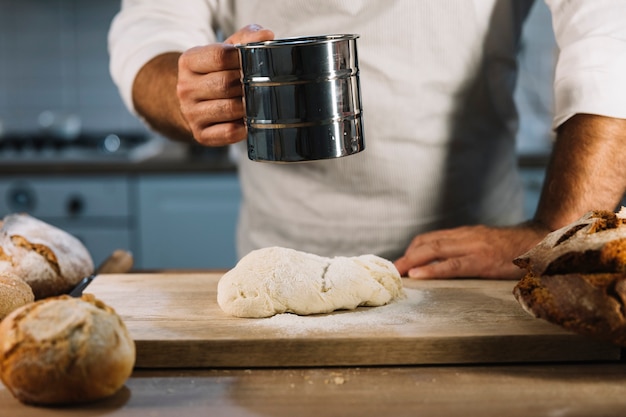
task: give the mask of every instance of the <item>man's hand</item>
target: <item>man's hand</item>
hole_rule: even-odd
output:
[[[626,191],[626,120],[587,114],[577,114],[560,126],[534,221],[514,227],[502,228],[491,228],[483,226],[471,226],[432,232],[417,236],[409,246],[404,255],[394,263],[401,274],[416,278],[442,278],[469,277],[499,279],[517,279],[524,273],[511,263],[513,259],[532,248],[549,232],[562,227],[576,220],[590,210],[614,210]]]
[[[195,141],[208,146],[220,146],[240,141],[246,137],[246,130],[242,120],[244,113],[243,107],[238,54],[234,44],[260,41],[273,39],[273,32],[250,24],[234,34],[224,42],[193,48],[183,53],[177,52],[164,53],[147,62],[138,73],[133,84],[133,102],[136,110],[153,129],[172,139],[184,141]]]
[[[178,60],[178,74],[177,93],[181,111],[194,137],[199,143],[209,146],[219,146],[237,142],[246,138],[246,129],[243,123],[244,109],[242,98],[243,93],[240,78],[240,66],[238,52],[233,44],[256,42],[274,39],[271,31],[252,24],[238,31],[221,44],[215,44],[193,48],[183,53]]]
[[[426,233],[415,237],[407,249],[404,256],[395,261],[395,265],[402,276],[418,279],[464,278],[519,279],[525,272],[512,263],[513,259],[535,246],[550,231],[534,223],[529,222],[515,227],[492,228],[484,226],[468,226]]]

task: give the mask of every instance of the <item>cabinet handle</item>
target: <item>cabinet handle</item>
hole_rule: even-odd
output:
[[[36,203],[36,198],[34,192],[28,188],[21,186],[9,191],[7,196],[9,208],[14,212],[29,212],[35,209]]]
[[[67,212],[70,216],[77,216],[83,213],[85,208],[85,203],[83,197],[79,195],[76,195],[68,197],[66,208]]]

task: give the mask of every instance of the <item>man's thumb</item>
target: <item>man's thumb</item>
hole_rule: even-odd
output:
[[[274,34],[270,29],[265,29],[259,25],[255,24],[251,24],[244,27],[236,32],[224,41],[225,43],[234,44],[244,44],[254,42],[260,42],[274,39]]]

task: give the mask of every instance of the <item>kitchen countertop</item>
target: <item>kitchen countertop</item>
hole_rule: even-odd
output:
[[[20,417],[85,416],[129,417],[284,416],[349,416],[388,415],[533,417],[544,416],[626,416],[626,363],[562,363],[535,365],[359,367],[341,368],[247,369],[204,369],[136,370],[123,388],[113,397],[89,405],[55,408],[26,406],[14,399],[5,388],[0,387],[0,408],[3,416]]]
[[[191,145],[160,138],[155,138],[136,152],[108,154],[97,149],[79,150],[65,153],[50,151],[46,153],[26,152],[17,153],[12,157],[8,153],[0,154],[0,175],[7,176],[38,175],[72,175],[76,174],[95,175],[112,175],[198,173],[209,173],[232,172],[236,171],[236,150],[228,147],[209,148],[198,145]]]
[[[63,162],[52,160],[45,162],[6,162],[0,163],[0,175],[5,176],[38,175],[71,175],[76,174],[99,175],[165,174],[188,173],[209,173],[232,172],[236,171],[237,167],[227,152],[213,151],[209,150],[196,155],[189,153],[177,151],[172,153],[139,161],[116,160],[115,158],[90,161],[69,161]],[[518,163],[521,168],[544,168],[548,160],[548,155],[544,153],[518,155]]]
[[[0,175],[4,176],[39,175],[72,175],[77,174],[98,175],[102,174],[112,175],[153,174],[174,173],[208,173],[231,172],[236,171],[236,166],[229,158],[220,156],[212,157],[190,157],[186,156],[177,158],[156,158],[138,162],[119,161],[73,162],[60,163],[54,162],[47,163],[41,162],[31,163],[27,162],[10,164],[0,164]]]
[[[122,389],[112,397],[93,403],[68,407],[37,407],[25,405],[13,398],[6,388],[0,385],[0,415],[15,417],[91,416],[132,417],[277,416],[348,416],[389,415],[534,417],[539,416],[626,416],[626,361],[615,360],[492,363],[420,365],[261,367],[136,368]],[[107,279],[117,286],[115,276],[103,277],[93,283],[93,293],[101,297],[107,294]],[[447,287],[445,282],[433,282],[426,287]],[[155,306],[166,305],[174,312],[179,309],[157,300]],[[159,309],[155,307],[151,320],[160,317]],[[130,282],[148,278],[138,275]],[[162,286],[147,296],[154,297]],[[285,340],[285,349],[289,349],[289,343]],[[132,307],[138,300],[134,297]]]

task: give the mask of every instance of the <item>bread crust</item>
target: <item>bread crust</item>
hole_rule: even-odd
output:
[[[93,260],[84,245],[77,238],[62,230],[26,214],[12,214],[5,217],[0,224],[0,272],[4,271],[20,277],[29,284],[37,300],[67,293],[84,277],[92,274],[94,269]]]
[[[514,289],[514,295],[526,311],[534,316],[558,325],[575,332],[605,340],[621,346],[626,346],[626,273],[621,273],[575,274],[553,275],[538,277],[526,275]]]
[[[24,305],[34,301],[34,295],[30,286],[20,278],[11,274],[4,272],[5,273],[0,272],[0,320],[4,319],[6,316],[14,310]]]
[[[532,315],[578,333],[598,338],[622,346],[626,345],[626,213],[624,209],[618,214],[607,211],[590,211],[577,221],[550,234],[534,248],[513,262],[527,271],[526,275],[518,282],[513,291],[515,298],[526,311]]]
[[[42,405],[58,405],[90,402],[113,395],[121,388],[131,373],[135,362],[135,345],[120,317],[109,307],[88,293],[79,299],[66,296],[49,298],[31,303],[15,310],[0,323],[0,379],[14,396],[24,403]]]
[[[515,264],[531,273],[535,276],[565,274],[572,272],[583,273],[626,272],[626,220],[609,211],[590,211],[575,222],[547,235],[545,239],[532,249],[514,260]]]

